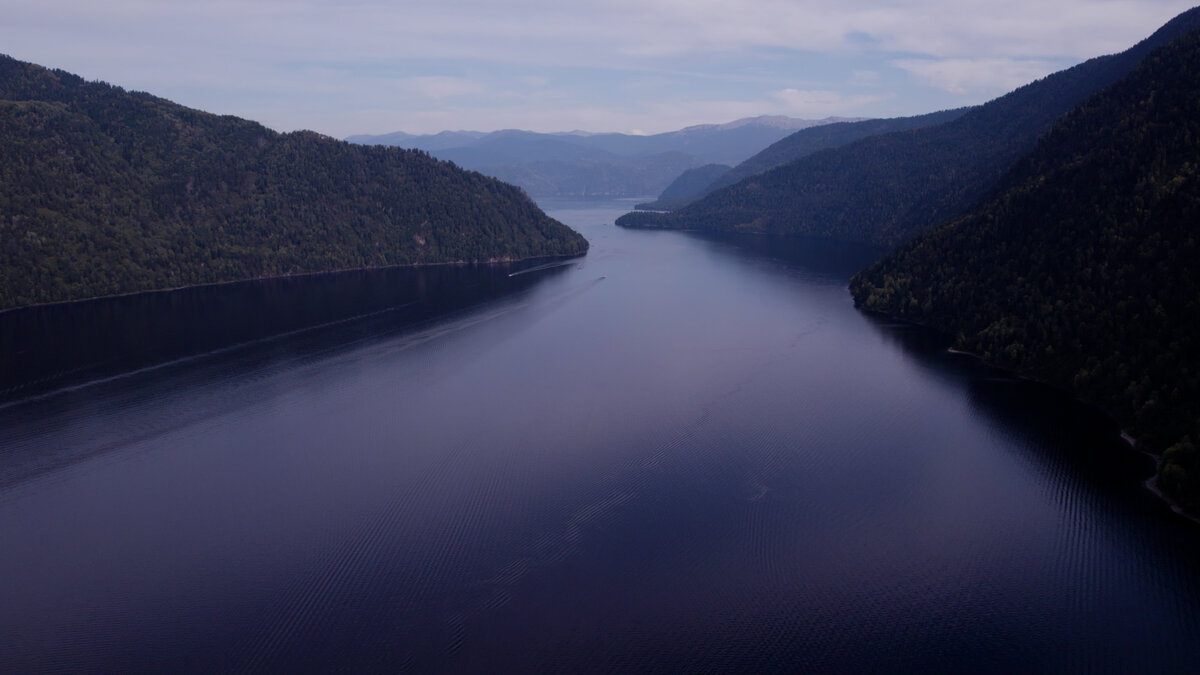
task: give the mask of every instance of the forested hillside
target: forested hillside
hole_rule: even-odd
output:
[[[875,136],[835,149],[821,151],[723,189],[670,214],[630,213],[617,222],[625,226],[747,231],[810,235],[893,246],[932,226],[960,214],[988,193],[1013,163],[1029,152],[1054,122],[1093,93],[1124,77],[1152,50],[1200,26],[1199,8],[1181,14],[1146,40],[1121,54],[1096,58],[1023,87],[941,125]]]
[[[1114,414],[1149,450],[1163,453],[1158,481],[1161,489],[1188,509],[1200,510],[1200,323],[1200,81],[1200,30],[1154,53],[1127,79],[1090,99],[1065,118],[1006,176],[995,196],[966,215],[916,239],[855,278],[851,289],[860,306],[934,326],[955,336],[956,345],[991,361],[1072,390]]]
[[[960,108],[910,117],[849,121],[801,130],[769,146],[722,175],[718,176],[698,194],[696,198],[706,195],[718,189],[736,184],[742,180],[784,165],[825,149],[840,147],[871,136],[938,125],[959,118],[972,108]]]
[[[588,247],[583,237],[548,217],[518,188],[435,160],[423,152],[356,146],[310,132],[279,134],[253,122],[189,109],[161,99],[0,56],[0,308],[249,278],[355,268],[581,254]]]
[[[690,169],[682,173],[669,185],[662,192],[655,201],[636,205],[636,209],[661,210],[668,210],[680,207],[689,203],[703,194],[707,187],[715,180],[730,171],[732,167],[720,164],[709,164],[704,166]]]

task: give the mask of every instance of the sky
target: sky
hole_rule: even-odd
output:
[[[1197,0],[591,0],[429,0],[424,2],[359,0],[0,0],[0,53],[135,90],[146,91],[198,109],[253,119],[280,131],[310,129],[339,138],[354,134],[519,128],[545,132],[580,130],[653,133],[758,115],[892,117],[985,102],[1027,82],[1095,56],[1122,51],[1151,33]]]

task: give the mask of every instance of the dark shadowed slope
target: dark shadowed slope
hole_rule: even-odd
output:
[[[588,248],[585,239],[547,216],[517,188],[433,159],[423,152],[355,146],[310,132],[279,134],[253,122],[189,109],[162,99],[0,56],[0,308],[267,276],[407,264],[477,261],[580,254]]]
[[[1113,413],[1150,451],[1165,451],[1158,480],[1161,488],[1190,509],[1200,508],[1200,333],[1196,332],[1200,303],[1200,32],[1194,32],[1152,55],[1124,81],[1088,100],[1067,117],[1004,180],[996,196],[961,218],[933,230],[857,276],[851,288],[861,306],[930,324],[957,336],[957,345],[991,361],[1071,389]]]

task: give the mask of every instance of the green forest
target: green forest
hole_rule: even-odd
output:
[[[0,56],[0,310],[28,305],[251,278],[359,268],[457,262],[481,262],[583,254],[588,244],[580,235],[545,215],[520,189],[415,151],[353,145],[311,132],[277,133],[251,121],[193,110],[156,97]]]
[[[1184,508],[1200,511],[1200,363],[1200,157],[1200,30],[1152,53],[1131,76],[1086,101],[1054,126],[1033,152],[1010,170],[991,197],[968,213],[919,237],[854,278],[851,289],[859,306],[936,327],[954,337],[956,346],[997,364],[1065,388],[1112,413],[1138,440],[1140,447],[1161,455],[1157,486]]]

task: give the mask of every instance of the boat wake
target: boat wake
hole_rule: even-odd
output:
[[[523,275],[529,273],[565,266],[575,265],[577,261],[557,261],[536,266],[510,273],[507,277],[513,277]]]

